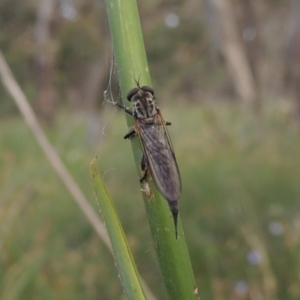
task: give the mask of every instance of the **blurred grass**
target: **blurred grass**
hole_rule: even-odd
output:
[[[229,104],[218,103],[210,106],[198,107],[194,105],[161,108],[166,119],[172,122],[170,132],[181,172],[183,183],[183,193],[180,204],[180,212],[200,293],[203,299],[248,299],[249,292],[262,295],[263,299],[300,299],[299,281],[300,207],[300,160],[299,156],[300,142],[299,133],[288,116],[276,108],[266,110],[262,116],[255,117]],[[49,166],[23,121],[17,118],[3,118],[0,122],[0,231],[0,299],[124,299],[121,286],[117,278],[118,273],[111,256],[103,246]],[[160,300],[164,292],[156,262],[129,142],[122,140],[126,130],[124,118],[113,110],[105,109],[100,116],[105,126],[101,142],[92,150],[87,147],[85,120],[83,116],[61,113],[55,128],[48,132],[49,137],[85,194],[98,211],[89,176],[89,164],[96,155],[101,163],[102,174],[119,213],[140,271]],[[256,260],[251,258],[256,253]]]

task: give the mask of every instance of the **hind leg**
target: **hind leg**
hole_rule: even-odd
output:
[[[144,152],[141,160],[141,168],[144,173],[141,179],[140,180],[141,183],[145,180],[148,174],[148,171],[147,160],[144,154]]]

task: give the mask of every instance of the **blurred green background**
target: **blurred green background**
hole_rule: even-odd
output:
[[[180,212],[201,299],[265,300],[300,299],[300,183],[299,131],[300,95],[300,5],[298,0],[284,1],[276,0],[172,1],[157,0],[138,2],[151,75],[158,104],[167,120],[171,121],[170,133],[182,176],[183,192],[180,202]],[[124,113],[116,110],[109,102],[120,100],[104,1],[98,0],[0,0],[0,48],[37,115],[49,139],[95,210],[99,210],[89,176],[89,163],[98,155],[98,165],[115,203],[140,272],[159,300],[166,297],[157,265],[130,145],[122,139],[127,130]],[[1,84],[0,100],[0,299],[125,299],[113,258],[76,205],[46,159],[11,98]]]

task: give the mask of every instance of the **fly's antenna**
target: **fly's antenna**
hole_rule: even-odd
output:
[[[140,80],[140,76],[141,76],[140,74],[138,79],[137,81],[134,77],[134,80],[138,88],[140,88],[140,83],[139,85]]]

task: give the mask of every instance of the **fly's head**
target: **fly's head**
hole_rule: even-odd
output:
[[[138,84],[138,87],[131,90],[129,92],[127,95],[127,99],[134,104],[134,116],[139,119],[150,120],[157,114],[158,109],[155,103],[154,98],[155,100],[154,92],[152,88],[147,86],[142,86],[141,88]]]

